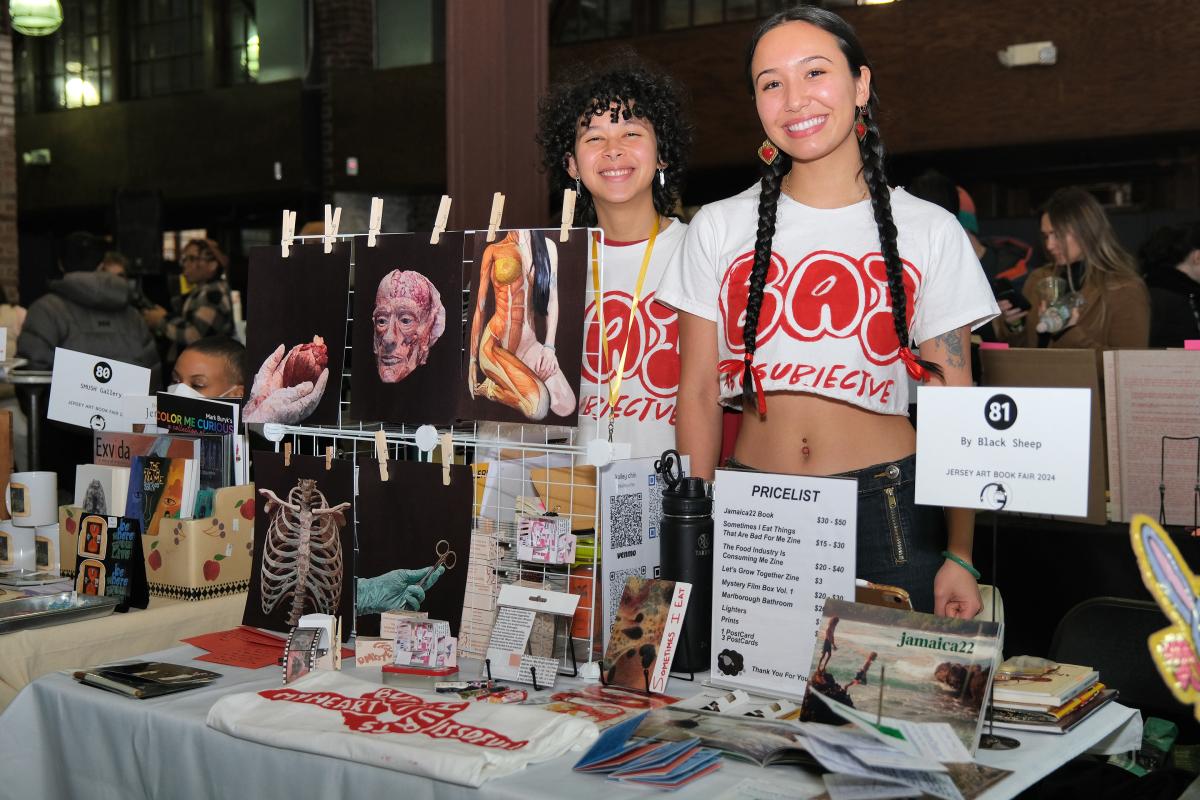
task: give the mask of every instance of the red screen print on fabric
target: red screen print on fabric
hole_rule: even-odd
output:
[[[885,403],[894,379],[840,362],[817,350],[805,352],[806,363],[791,362],[784,349],[768,347],[780,337],[802,342],[829,340],[856,340],[862,357],[869,365],[886,366],[899,360],[899,344],[894,327],[885,263],[877,251],[858,258],[831,251],[813,251],[791,266],[777,253],[772,253],[760,310],[756,348],[756,373],[763,379],[809,388],[838,389]],[[749,251],[735,259],[722,281],[719,297],[722,349],[735,357],[721,362],[723,380],[730,389],[740,378],[745,350],[743,333],[753,253]],[[921,285],[922,274],[913,264],[902,260],[907,320],[911,324],[915,297]]]
[[[631,293],[617,290],[604,293],[603,315],[608,344],[607,353],[602,344],[600,327],[595,302],[589,303],[585,313],[585,345],[582,369],[584,381],[609,386],[624,352],[625,358],[621,383],[630,389],[621,393],[616,402],[618,417],[634,416],[643,419],[674,419],[675,401],[680,375],[677,314],[669,308],[654,301],[654,293],[647,294],[638,305],[630,323],[633,300]],[[593,417],[600,402],[600,416],[609,415],[609,400],[592,395],[583,397],[580,414]]]
[[[431,702],[395,689],[383,688],[358,697],[329,692],[303,692],[290,689],[276,689],[259,692],[260,696],[269,700],[312,705],[341,713],[345,727],[355,732],[374,734],[422,734],[439,739],[452,739],[481,747],[516,751],[528,745],[528,740],[515,740],[491,730],[458,722],[453,717],[469,707],[470,702]]]

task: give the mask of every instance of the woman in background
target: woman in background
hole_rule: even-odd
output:
[[[1040,222],[1044,244],[1052,263],[1031,272],[1022,289],[1031,307],[1025,311],[1007,300],[999,301],[1003,316],[993,324],[998,337],[1014,346],[1105,349],[1146,347],[1149,339],[1150,316],[1149,297],[1133,256],[1121,246],[1100,203],[1087,191],[1079,187],[1066,187],[1055,192],[1044,206]]]

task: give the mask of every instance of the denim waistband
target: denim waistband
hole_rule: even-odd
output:
[[[818,477],[843,478],[853,478],[857,480],[859,495],[880,491],[888,487],[897,487],[912,483],[915,479],[915,453],[891,462],[884,462],[855,470]],[[757,472],[761,470],[730,457],[725,461],[725,467],[731,469]]]

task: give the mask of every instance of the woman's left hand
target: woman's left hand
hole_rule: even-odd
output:
[[[537,377],[544,381],[551,377],[559,368],[555,351],[547,347],[543,347],[537,359],[536,363],[530,366]]]
[[[935,614],[966,619],[974,618],[982,608],[982,604],[977,583],[974,577],[959,565],[946,560],[935,576],[934,583]]]

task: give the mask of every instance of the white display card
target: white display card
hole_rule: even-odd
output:
[[[915,497],[917,504],[979,509],[1082,516],[1087,514],[1091,394],[1089,389],[1065,388],[919,387]]]
[[[762,691],[774,696],[803,696],[826,597],[853,598],[856,560],[857,480],[753,472],[718,470],[714,487],[714,579],[711,684]]]
[[[151,373],[147,368],[56,347],[48,410],[48,419],[100,430],[127,432],[133,430],[125,420],[124,397],[128,395],[148,395]]]
[[[616,616],[626,579],[631,576],[649,579],[658,578],[660,567],[660,544],[658,538],[662,514],[662,492],[666,488],[655,470],[655,456],[614,461],[599,470],[601,547],[599,566],[602,578],[596,591],[603,591],[601,630],[603,634],[603,650],[607,650],[612,624]],[[688,474],[689,458],[684,456],[678,471],[684,476]]]

